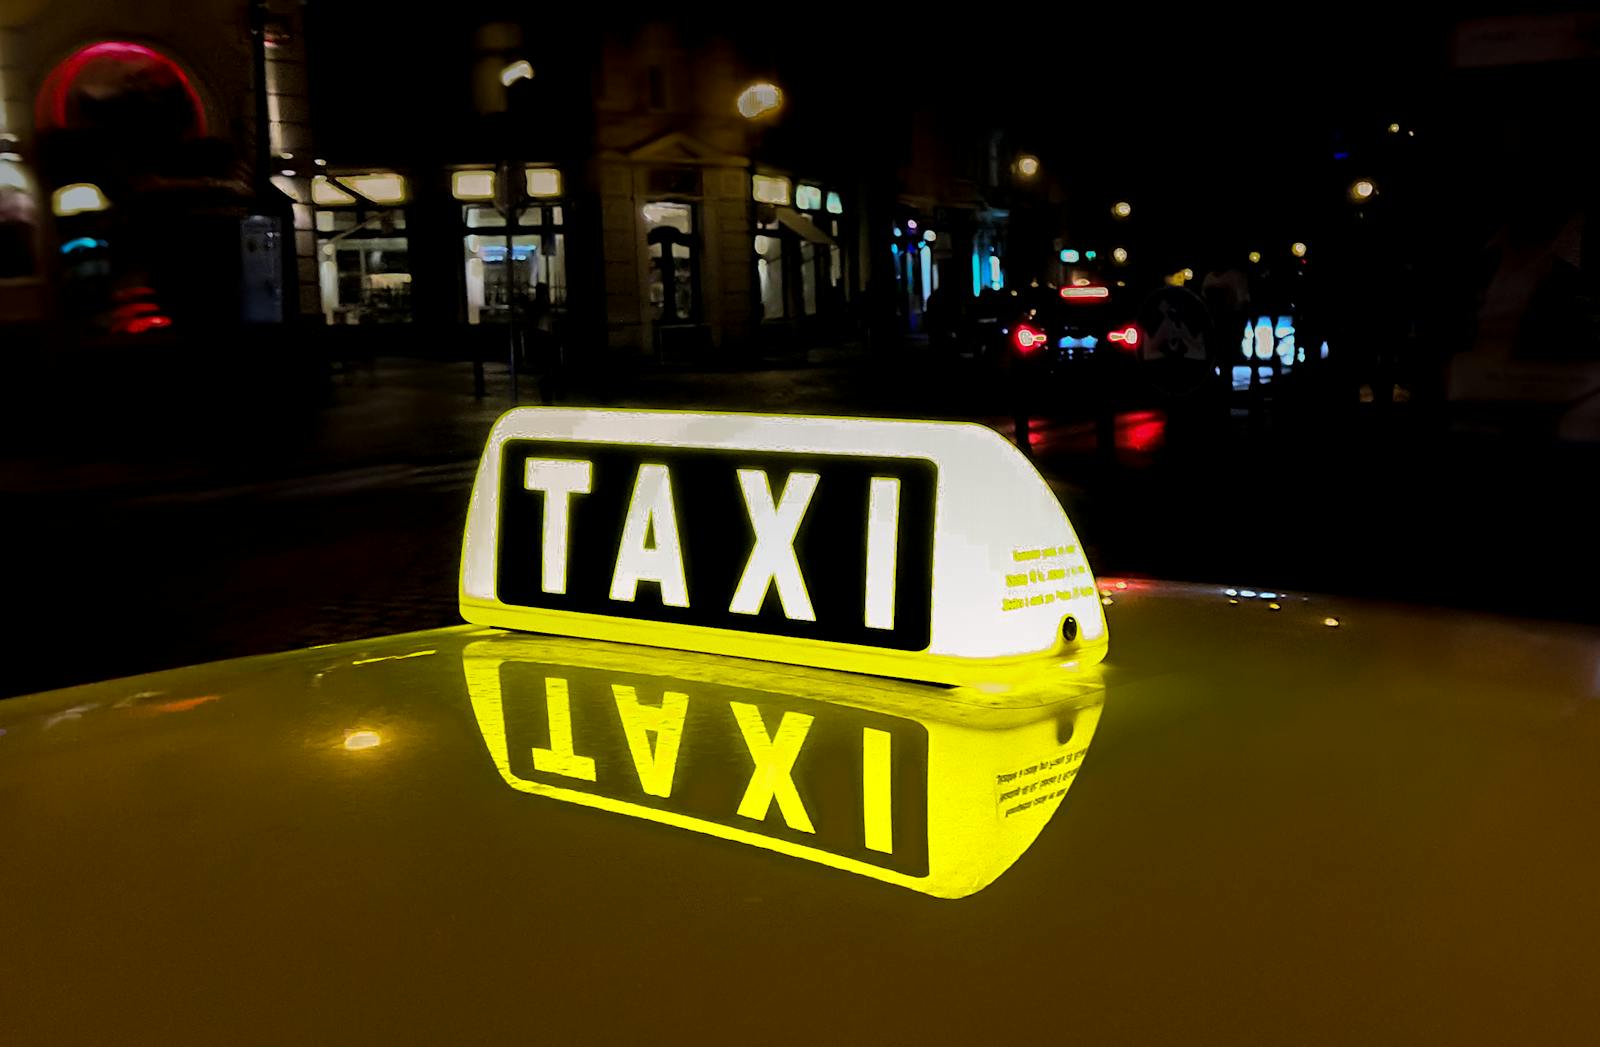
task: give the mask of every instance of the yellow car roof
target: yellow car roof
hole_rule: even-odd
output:
[[[1105,663],[1013,691],[954,688],[466,626],[178,670],[0,701],[0,1023],[6,1043],[661,1041],[751,1038],[764,1042],[1583,1042],[1595,1037],[1591,955],[1600,931],[1600,854],[1590,800],[1600,789],[1600,635],[1594,630],[1258,591],[1100,579],[1116,634]]]

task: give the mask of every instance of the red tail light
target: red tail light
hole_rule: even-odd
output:
[[[1107,336],[1109,341],[1120,344],[1129,349],[1136,349],[1140,341],[1141,336],[1138,328],[1132,324],[1124,328],[1110,331]]]
[[[1039,329],[1027,324],[1018,324],[1013,333],[1013,339],[1018,349],[1024,353],[1030,352],[1044,345],[1048,337]]]

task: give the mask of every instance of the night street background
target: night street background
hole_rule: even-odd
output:
[[[267,404],[247,395],[174,405],[134,430],[141,408],[109,387],[59,385],[50,397],[10,405],[9,426],[50,435],[48,443],[7,442],[34,453],[4,465],[11,483],[0,501],[12,536],[11,587],[29,598],[9,631],[16,649],[3,690],[15,694],[204,661],[460,623],[455,604],[461,529],[478,453],[494,419],[509,405],[505,367],[490,365],[488,396],[474,399],[470,364],[380,358],[351,364],[331,375],[314,396]],[[1595,453],[1586,447],[1519,457],[1515,446],[1421,427],[1401,406],[1384,421],[1365,407],[1334,433],[1307,431],[1290,418],[1232,413],[1226,438],[1197,456],[1169,446],[1159,412],[1124,412],[1118,419],[1116,463],[1096,455],[1094,419],[1062,412],[1034,420],[1036,460],[1078,528],[1098,573],[1388,598],[1536,618],[1594,619],[1595,559],[1574,561],[1563,552],[1591,542]],[[951,363],[929,367],[925,353],[912,347],[875,357],[856,351],[817,352],[764,370],[642,370],[602,391],[574,389],[568,403],[619,407],[676,407],[972,419],[1011,435],[1001,390]],[[523,403],[539,403],[536,381],[523,377]]]
[[[1027,445],[1102,573],[1369,598],[1543,620],[1597,622],[1594,487],[1600,461],[1600,269],[1595,144],[1579,120],[1600,84],[1600,13],[1369,11],[1341,5],[1264,14],[1077,7],[888,19],[804,8],[640,12],[463,1],[403,18],[321,0],[202,0],[116,7],[99,0],[0,3],[0,477],[12,646],[0,697],[198,662],[454,624],[462,521],[479,451],[494,420],[513,403],[968,419]]]

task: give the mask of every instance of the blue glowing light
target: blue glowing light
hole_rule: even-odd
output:
[[[983,277],[981,256],[975,248],[972,254],[972,292],[975,297],[981,294],[983,287]]]
[[[481,249],[481,256],[485,262],[496,263],[502,263],[505,258],[505,246],[501,244],[484,244]],[[512,258],[516,261],[525,261],[537,250],[532,246],[514,245]]]
[[[1096,347],[1099,341],[1097,337],[1090,335],[1084,337],[1064,336],[1059,340],[1059,348],[1079,348],[1092,349]]]
[[[894,256],[898,256],[900,253],[900,246],[897,244],[891,244],[891,251]]]
[[[1060,261],[1067,263],[1077,263],[1080,259],[1080,253],[1074,249],[1062,249],[1060,253]]]
[[[80,237],[68,241],[62,244],[60,250],[61,254],[67,254],[77,250],[86,249],[102,248],[106,246],[106,241],[88,237]]]
[[[1097,256],[1097,252],[1093,250],[1089,250],[1084,253],[1084,257],[1088,260],[1094,260]]]

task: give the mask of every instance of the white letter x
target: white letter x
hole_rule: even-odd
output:
[[[754,537],[754,545],[729,607],[732,613],[758,615],[770,584],[776,583],[783,612],[791,620],[815,621],[815,616],[793,546],[801,521],[819,481],[819,474],[803,472],[789,473],[778,505],[774,506],[768,477],[763,470],[737,470]]]

